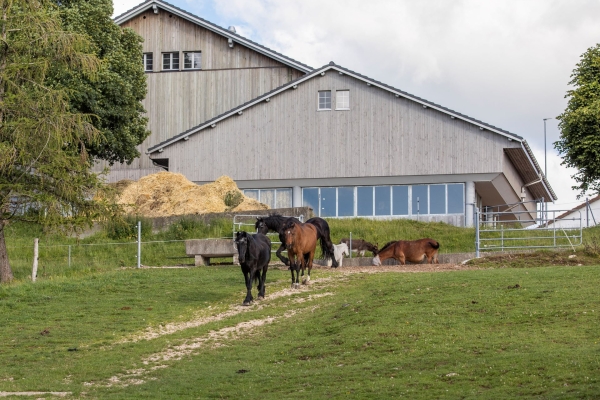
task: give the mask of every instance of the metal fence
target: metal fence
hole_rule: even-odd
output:
[[[582,244],[582,233],[583,229],[582,218],[580,211],[572,212],[570,216],[562,219],[570,221],[574,227],[564,228],[548,222],[555,220],[559,215],[571,210],[515,211],[515,205],[506,206],[493,209],[475,210],[476,243],[476,256],[479,257],[480,252],[497,251],[510,251],[528,249],[561,248],[574,248]],[[536,218],[531,218],[533,213]],[[499,211],[502,207],[505,211]]]

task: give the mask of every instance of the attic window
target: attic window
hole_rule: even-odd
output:
[[[349,102],[349,95],[350,91],[348,90],[339,90],[337,91],[336,92],[336,110],[348,110],[350,109]]]
[[[331,110],[331,92],[332,91],[329,90],[325,91],[319,91],[318,94],[318,110]]]
[[[163,53],[162,55],[163,61],[163,70],[179,70],[179,53],[177,52],[171,52],[167,53]]]
[[[184,52],[184,69],[201,69],[201,52],[197,51],[198,52]]]

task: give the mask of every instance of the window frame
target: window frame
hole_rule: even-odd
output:
[[[343,89],[341,90],[336,90],[336,106],[335,110],[337,111],[341,111],[350,110],[350,96],[349,98],[350,90],[348,89]],[[347,94],[347,107],[340,107],[338,106],[339,102],[338,94],[348,93]]]
[[[143,53],[143,64],[144,72],[153,72],[154,70],[153,53],[151,52],[145,52],[147,53]],[[150,68],[148,68],[148,64],[150,64]]]
[[[202,52],[200,51],[184,51],[183,54],[183,70],[201,70],[202,68]],[[192,57],[191,63],[193,66],[194,62],[194,58],[196,54],[197,55],[199,56],[199,64],[200,66],[196,68],[194,67],[187,68],[185,65],[186,65],[186,56],[191,53]]]
[[[162,61],[161,65],[163,71],[179,71],[180,69],[180,61],[179,54],[178,50],[173,52],[163,52],[162,55],[161,61]],[[169,55],[169,68],[165,68],[165,56]],[[174,58],[175,54],[177,57],[177,68],[174,68]]]
[[[317,111],[331,111],[332,109],[332,91],[330,90],[319,90],[318,93],[318,104]],[[329,94],[329,108],[321,108],[321,96],[322,92],[324,94]]]

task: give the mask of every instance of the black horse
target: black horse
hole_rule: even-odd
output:
[[[286,250],[283,226],[288,219],[292,219],[300,223],[298,219],[294,217],[285,217],[278,214],[272,214],[266,217],[258,217],[254,228],[260,233],[267,234],[270,230],[278,233],[281,244],[280,248],[277,250],[276,255],[285,265],[290,266],[289,259],[281,254],[283,250]],[[315,226],[317,230],[317,237],[320,242],[323,258],[327,260],[332,259],[332,267],[337,268],[338,264],[334,256],[334,248],[330,236],[330,229],[328,224],[323,218],[315,217],[305,221]]]
[[[259,233],[255,234],[248,234],[246,231],[236,232],[235,243],[237,247],[240,265],[245,278],[247,290],[247,295],[242,305],[246,306],[250,305],[253,300],[251,291],[253,281],[258,279],[258,299],[264,299],[265,293],[265,285],[268,266],[271,256],[271,243],[269,238],[263,234]]]

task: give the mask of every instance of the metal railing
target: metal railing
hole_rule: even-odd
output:
[[[485,210],[476,209],[475,214],[476,240],[476,256],[479,257],[479,252],[531,249],[558,248],[574,248],[582,244],[582,235],[583,227],[581,214],[579,211],[573,212],[571,216],[561,219],[561,221],[570,222],[570,227],[562,227],[551,221],[557,221],[555,217],[571,210],[547,210],[543,212],[529,211],[518,211],[513,207],[507,210],[490,212],[489,208]]]

